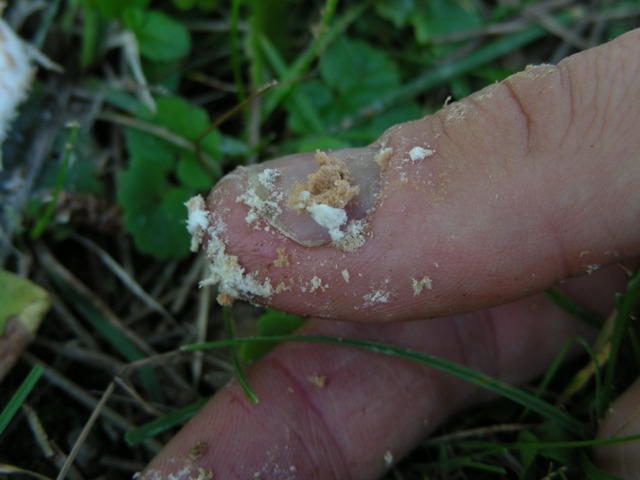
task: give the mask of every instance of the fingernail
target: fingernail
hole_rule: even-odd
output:
[[[297,154],[242,169],[239,174],[246,178],[247,190],[235,200],[250,207],[245,220],[258,228],[266,222],[269,228],[275,228],[287,237],[305,246],[317,246],[331,244],[344,250],[350,251],[364,244],[366,218],[375,206],[380,185],[380,173],[389,152],[378,147],[369,147],[325,152],[321,151]]]

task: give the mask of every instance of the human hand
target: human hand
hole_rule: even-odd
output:
[[[210,194],[204,235],[225,302],[237,295],[287,311],[335,319],[309,321],[299,333],[368,339],[403,346],[447,358],[510,383],[522,383],[542,373],[565,340],[574,335],[591,336],[589,329],[535,294],[563,280],[640,255],[640,202],[634,200],[640,190],[640,82],[640,29],[605,45],[570,57],[556,66],[534,67],[446,107],[433,116],[389,129],[375,146],[349,153],[359,159],[390,154],[380,185],[363,244],[348,253],[328,244],[309,247],[287,237],[328,239],[331,233],[306,213],[287,215],[269,225],[265,220],[272,210],[259,210],[245,193],[260,183],[256,171],[231,175]],[[383,472],[390,457],[397,460],[450,414],[490,397],[476,387],[421,366],[366,352],[322,344],[281,344],[246,372],[261,403],[252,405],[235,382],[222,390],[174,439],[148,468],[143,478],[162,478],[186,468],[192,476],[201,468],[202,478],[374,478]],[[616,268],[564,282],[562,290],[602,315],[611,309],[613,293],[624,279]],[[314,154],[303,154],[260,166],[278,169],[283,184],[296,174],[302,182],[315,167]],[[354,183],[365,189],[363,178],[378,179],[369,172],[353,172]],[[325,379],[322,386],[308,378],[315,375]],[[198,456],[192,454],[195,445],[205,446]],[[612,470],[630,466],[614,461]],[[407,322],[432,317],[446,317],[428,321]]]

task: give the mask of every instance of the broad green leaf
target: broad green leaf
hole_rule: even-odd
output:
[[[179,258],[187,254],[189,249],[189,238],[185,228],[185,215],[184,202],[194,193],[189,189],[178,187],[169,187],[164,173],[153,169],[153,161],[139,158],[134,162],[119,176],[118,202],[123,206],[125,226],[132,235],[138,249],[159,259]]]
[[[148,166],[163,173],[167,173],[171,170],[175,157],[176,147],[158,136],[133,128],[128,128],[125,134],[127,148],[131,162],[135,162],[139,158],[151,161],[153,165]]]
[[[354,41],[344,38],[334,44],[325,52],[320,65],[320,74],[325,83],[331,88],[350,99],[351,103],[358,104],[365,103],[359,97],[366,96],[368,101],[374,96],[383,94],[390,88],[396,87],[399,83],[398,69],[388,59],[385,52],[375,49],[362,41]]]
[[[152,128],[157,125],[157,132],[128,128],[126,132],[127,147],[129,155],[129,165],[119,178],[118,201],[124,212],[125,227],[132,235],[137,248],[160,259],[179,258],[188,253],[188,235],[185,228],[185,210],[183,204],[187,199],[198,191],[208,190],[215,182],[215,173],[221,168],[214,164],[221,155],[219,131],[214,130],[201,137],[209,127],[209,120],[205,111],[176,96],[158,99],[156,116],[141,108],[137,115]],[[197,140],[203,154],[199,160],[193,151]],[[211,162],[203,167],[202,162]]]
[[[184,153],[178,162],[177,171],[178,178],[182,184],[197,191],[207,190],[213,186],[214,181],[212,177],[198,161],[195,155],[188,153]]]
[[[376,13],[381,17],[391,22],[396,29],[403,28],[409,26],[413,28],[415,40],[422,45],[429,43],[432,38],[482,26],[483,22],[476,4],[473,0],[383,0],[375,4]]]
[[[132,30],[138,39],[141,56],[155,61],[168,62],[185,57],[191,51],[191,39],[188,30],[180,23],[162,12],[154,10],[144,10],[137,8],[132,8],[125,11],[123,17],[124,24]]]
[[[185,209],[184,204],[192,195],[192,191],[182,188],[175,187],[166,192],[161,202],[147,216],[146,228],[138,232],[137,243],[141,251],[153,254],[158,259],[179,258],[183,257],[189,253],[190,239],[185,226]]]
[[[0,334],[3,333],[6,320],[12,317],[18,317],[19,321],[23,327],[33,334],[37,331],[42,319],[49,309],[51,302],[48,292],[29,280],[7,271],[0,269]]]
[[[178,59],[170,61],[158,61],[147,58],[143,58],[141,63],[148,83],[159,89],[162,89],[169,94],[176,94],[179,89],[184,71],[182,64],[182,60]]]
[[[416,41],[420,44],[425,44],[431,41],[432,38],[482,26],[482,19],[478,12],[475,2],[468,0],[421,0],[419,7],[411,17],[411,24],[413,25]]]
[[[181,97],[169,97],[158,100],[157,105],[158,110],[153,122],[165,126],[171,131],[192,141],[196,140],[209,126],[209,121],[207,113],[201,108],[196,107],[190,104]]]
[[[218,147],[221,156],[246,158],[253,152],[252,148],[245,142],[235,137],[224,135],[219,135],[219,143]],[[203,141],[203,148],[209,152],[210,147],[204,145],[208,145],[210,133]]]
[[[119,176],[117,196],[119,204],[123,207],[125,216],[125,223],[129,230],[129,225],[134,226],[128,218],[132,215],[136,217],[143,213],[151,210],[161,201],[164,194],[169,188],[164,170],[158,168],[158,164],[153,158],[143,157],[137,157]],[[135,222],[142,222],[139,219]]]
[[[378,15],[392,22],[395,28],[399,29],[407,26],[412,16],[416,14],[418,10],[417,4],[418,0],[383,0],[375,3],[375,10]]]
[[[287,314],[276,310],[269,309],[259,317],[256,325],[258,335],[266,337],[291,334],[301,326],[304,321],[302,318],[296,315]],[[245,343],[240,346],[239,355],[243,363],[252,363],[266,353],[275,346],[277,342],[271,343]]]
[[[533,463],[537,455],[537,449],[533,448],[524,448],[519,451],[519,453],[524,470],[528,469]],[[521,443],[534,443],[538,441],[538,440],[534,433],[528,430],[524,430],[518,434],[518,441]]]
[[[385,51],[377,50],[362,42],[342,38],[326,50],[320,64],[320,76],[322,81],[315,79],[304,82],[298,86],[297,97],[303,97],[328,127],[345,125],[344,130],[331,134],[335,138],[329,143],[332,147],[362,145],[372,141],[385,129],[397,123],[418,118],[421,114],[420,108],[412,103],[403,103],[380,113],[359,124],[357,128],[348,128],[353,117],[383,96],[398,89],[400,85],[400,78],[397,67],[388,57]],[[296,99],[292,97],[284,104],[289,112],[288,123],[291,130],[303,136],[298,148],[305,149],[311,146],[327,144],[328,131],[318,132],[308,123],[303,111],[292,104]]]

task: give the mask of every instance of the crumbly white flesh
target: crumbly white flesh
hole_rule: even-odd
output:
[[[236,200],[250,208],[246,220],[257,228],[263,228],[258,220],[264,221],[267,226],[275,228],[287,237],[305,246],[318,246],[332,243],[340,248],[344,245],[362,245],[362,241],[353,238],[353,234],[362,232],[362,222],[375,206],[380,185],[381,166],[375,161],[377,147],[360,148],[328,153],[336,156],[348,169],[359,191],[343,209],[323,203],[310,203],[297,210],[287,205],[287,197],[296,185],[306,181],[307,177],[319,169],[313,158],[313,153],[298,154],[257,166],[239,169],[238,174],[246,180],[248,186],[246,191]],[[304,203],[306,199],[301,197],[300,201]]]

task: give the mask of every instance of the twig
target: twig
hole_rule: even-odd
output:
[[[50,289],[49,289],[52,299],[53,310],[56,310],[60,318],[74,335],[77,338],[87,347],[98,351],[98,344],[90,333],[81,323],[62,300]]]
[[[195,323],[196,337],[198,342],[205,341],[207,336],[207,326],[209,317],[211,298],[210,286],[204,286],[199,290],[198,309]],[[203,355],[194,355],[192,362],[192,371],[194,388],[197,388],[201,378],[203,366]],[[202,262],[203,276],[205,276],[208,269],[208,263]]]
[[[53,276],[61,279],[77,293],[90,303],[93,307],[97,309],[107,322],[129,340],[146,355],[154,355],[158,353],[135,333],[125,326],[114,312],[101,299],[59,262],[47,248],[42,244],[37,244],[34,248],[37,254],[38,258],[44,266]]]
[[[114,112],[106,111],[97,116],[98,119],[115,123],[121,125],[134,128],[144,132],[149,133],[177,146],[195,154],[197,153],[197,148],[196,144],[183,137],[172,132],[164,127],[148,123],[138,119]],[[212,157],[204,152],[202,152],[202,156],[206,161],[208,166],[214,166],[216,175],[221,175],[221,166]]]
[[[64,464],[67,458],[61,450],[53,445],[48,436],[42,424],[36,411],[31,406],[26,403],[22,404],[22,410],[27,420],[29,426],[45,458],[53,463],[57,468],[61,468]],[[70,478],[80,480],[83,476],[74,468],[69,470]]]
[[[175,326],[180,326],[175,319],[157,300],[147,293],[137,281],[129,275],[129,273],[110,255],[96,243],[80,235],[74,233],[71,237],[86,247],[99,257],[102,263],[110,269],[115,276],[121,280],[130,291],[142,301],[152,310],[160,314],[165,319]]]

